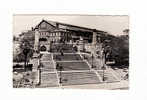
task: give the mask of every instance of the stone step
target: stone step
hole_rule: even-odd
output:
[[[40,87],[51,87],[58,86],[57,76],[56,73],[41,73],[41,83]]]
[[[66,86],[67,85],[75,85],[90,84],[96,84],[100,83],[100,81],[96,74],[93,72],[77,72],[69,73],[71,72],[68,73],[67,71],[66,73],[62,73],[62,85]]]

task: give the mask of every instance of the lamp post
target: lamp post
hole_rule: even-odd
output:
[[[94,57],[92,53],[92,69],[94,67],[93,64],[93,59]]]
[[[106,64],[106,56],[107,54],[106,47],[104,47],[102,56],[103,68],[102,66],[103,74],[103,81],[105,81],[105,76]]]
[[[101,69],[103,70],[102,79],[104,83],[105,79],[105,57],[104,48],[102,48],[101,51],[101,60],[102,64],[101,62],[102,66]]]
[[[38,85],[42,84],[41,83],[41,74],[42,66],[40,64],[38,68],[39,72],[39,84]]]
[[[62,71],[63,67],[61,66],[59,66],[60,73],[60,77],[59,82],[61,85],[62,81]]]
[[[61,85],[62,81],[62,72],[63,68],[60,64],[60,67],[58,63],[57,62],[56,68],[57,72],[59,70],[60,71],[59,78],[59,82]]]
[[[40,64],[40,57],[39,60],[38,66],[39,74],[39,81],[38,85],[42,84],[41,83],[41,78],[42,68],[43,66],[41,62]]]
[[[105,66],[104,64],[102,68],[103,72],[103,83],[105,80]]]

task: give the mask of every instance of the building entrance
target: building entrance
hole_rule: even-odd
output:
[[[46,51],[47,50],[45,46],[41,46],[40,51]]]

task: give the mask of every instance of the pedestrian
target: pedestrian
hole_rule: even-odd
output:
[[[64,54],[62,50],[60,52],[62,57],[63,55],[64,57]]]

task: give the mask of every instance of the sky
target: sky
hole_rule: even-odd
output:
[[[19,34],[23,31],[30,30],[31,30],[31,27],[35,27],[40,22],[44,19],[45,20],[56,21],[69,24],[85,27],[100,30],[105,31],[109,33],[109,34],[116,35],[122,35],[124,29],[129,29],[129,17],[124,15],[118,16],[119,15],[114,16],[100,15],[36,15],[20,15],[18,14],[13,16],[13,34],[17,36]]]

